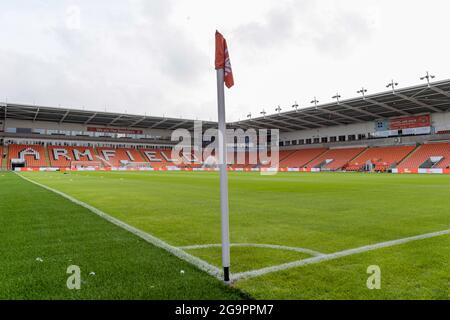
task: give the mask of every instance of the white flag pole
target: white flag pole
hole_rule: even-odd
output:
[[[229,218],[228,195],[227,157],[226,130],[225,110],[224,87],[224,69],[217,69],[217,84],[218,106],[218,145],[220,177],[220,195],[221,217],[221,227],[222,249],[222,262],[225,282],[230,282],[230,251],[229,228]]]

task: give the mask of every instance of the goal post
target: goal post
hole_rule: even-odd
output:
[[[76,169],[80,169],[95,170],[99,169],[102,167],[102,163],[99,161],[71,161],[70,166],[70,167],[72,170]]]
[[[122,164],[121,168],[130,169],[148,169],[152,168],[152,165],[150,163],[146,162],[128,162]]]

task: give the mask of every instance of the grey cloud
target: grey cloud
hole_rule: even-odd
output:
[[[352,51],[357,44],[370,38],[373,32],[370,19],[360,12],[344,10],[336,8],[327,15],[323,15],[323,6],[317,6],[316,1],[307,0],[283,3],[266,14],[263,22],[251,22],[241,25],[233,31],[240,42],[254,49],[262,48],[276,50],[293,43],[300,47],[312,47],[322,54],[339,56],[346,52]]]
[[[366,41],[371,37],[372,31],[368,20],[363,17],[354,13],[346,12],[334,17],[325,27],[318,26],[317,31],[312,38],[313,43],[319,51],[329,54],[340,56],[356,48],[359,43]]]
[[[171,93],[179,89],[188,90],[202,81],[205,73],[201,71],[210,67],[208,57],[199,49],[189,41],[188,35],[170,22],[172,1],[162,0],[131,0],[97,3],[78,1],[81,11],[81,27],[78,31],[67,28],[65,18],[66,6],[60,3],[54,9],[53,22],[45,34],[39,33],[40,38],[44,36],[46,45],[36,49],[43,53],[36,56],[35,52],[6,48],[0,49],[0,60],[5,67],[1,71],[9,77],[0,79],[1,87],[12,99],[27,103],[33,103],[55,105],[84,106],[101,110],[105,105],[118,111],[139,112],[146,109],[148,113],[163,114],[177,113]],[[17,10],[17,23],[21,23],[23,13]],[[161,111],[161,106],[165,106],[165,111]]]
[[[270,47],[274,45],[281,44],[291,39],[294,34],[294,16],[290,8],[283,8],[279,9],[276,9],[268,13],[264,22],[251,22],[243,25],[234,30],[234,33],[239,42],[241,43],[262,48]]]

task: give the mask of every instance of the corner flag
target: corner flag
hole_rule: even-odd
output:
[[[218,149],[220,176],[220,195],[221,217],[221,229],[222,251],[222,262],[225,282],[230,282],[230,250],[229,227],[228,185],[227,164],[226,122],[225,111],[224,84],[229,88],[234,85],[233,76],[229,56],[226,39],[216,30],[216,46],[215,67],[217,71],[217,84],[218,106]]]
[[[225,84],[229,89],[234,85],[234,81],[229,54],[227,46],[227,43],[222,34],[216,31],[216,49],[215,66],[216,70],[220,69],[224,69],[224,78]]]

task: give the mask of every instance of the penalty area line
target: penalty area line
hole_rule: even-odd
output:
[[[285,270],[306,265],[320,263],[320,262],[332,260],[340,258],[379,249],[404,244],[409,242],[421,240],[450,234],[450,229],[445,230],[414,236],[405,238],[388,241],[360,247],[314,257],[291,262],[261,269],[238,273],[233,275],[231,281],[234,282],[243,279],[258,277],[266,274]]]
[[[201,259],[194,256],[177,247],[175,247],[160,239],[148,233],[138,229],[118,219],[111,216],[106,213],[67,194],[32,180],[14,172],[16,174],[21,178],[31,183],[56,194],[90,211],[111,223],[135,235],[149,243],[166,251],[186,262],[209,274],[210,275],[222,280],[222,271],[218,268]]]

